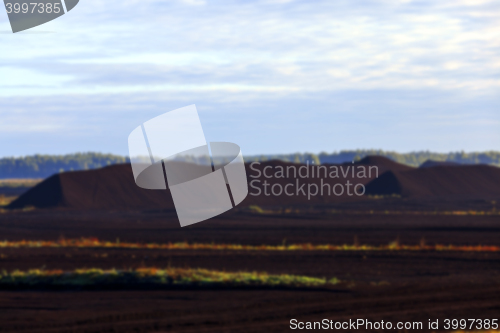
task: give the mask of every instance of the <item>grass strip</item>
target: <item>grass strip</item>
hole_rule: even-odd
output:
[[[400,244],[396,241],[387,245],[350,245],[312,244],[308,243],[302,244],[259,245],[224,244],[208,243],[189,243],[185,242],[171,243],[137,243],[114,241],[102,241],[96,238],[82,238],[80,239],[60,239],[56,241],[31,240],[11,241],[0,241],[0,248],[111,248],[134,249],[184,250],[216,250],[239,251],[444,251],[467,252],[500,252],[500,246],[478,245],[474,246],[458,245],[443,245],[439,244],[431,245],[427,245],[423,242],[417,245],[404,245]]]
[[[217,271],[198,268],[140,268],[132,270],[124,270],[91,268],[89,269],[78,269],[71,271],[34,269],[26,271],[17,270],[10,272],[3,271],[0,275],[0,287],[92,287],[131,287],[140,286],[221,287],[325,287],[340,283],[336,278],[331,279],[283,274],[273,275],[262,272],[231,272]]]

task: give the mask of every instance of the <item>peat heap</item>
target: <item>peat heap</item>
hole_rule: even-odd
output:
[[[138,187],[135,183],[130,164],[120,164],[93,170],[66,172],[53,175],[29,190],[10,204],[7,208],[22,208],[28,206],[39,208],[49,208],[54,207],[84,209],[173,209],[174,205],[169,190],[146,190]]]
[[[322,196],[320,192],[322,184],[327,184],[332,188],[338,183],[337,192],[340,191],[340,185],[344,186],[348,180],[351,184],[351,194],[355,184],[366,184],[376,178],[377,174],[374,168],[369,172],[370,167],[376,167],[379,176],[388,170],[397,172],[414,169],[383,157],[375,156],[369,156],[357,162],[336,165],[332,164],[322,165],[323,169],[318,175],[318,165],[310,165],[296,164],[280,161],[266,161],[252,167],[250,163],[246,165],[247,178],[249,183],[255,180],[260,181],[251,183],[263,191],[259,196],[253,195],[258,191],[249,185],[249,195],[239,206],[261,205],[266,206],[284,206],[300,204],[314,204],[366,200],[365,196],[348,195],[346,190],[342,195],[328,195],[326,187]],[[9,205],[8,208],[17,209],[29,206],[40,208],[106,209],[107,210],[157,210],[174,209],[173,201],[169,190],[148,190],[140,188],[135,184],[130,164],[122,164],[105,167],[100,169],[59,173],[48,178],[23,194]],[[266,196],[264,192],[264,181],[269,182],[268,194],[275,183],[275,194],[280,188],[284,189],[286,185],[293,184],[286,189],[294,196],[289,196],[284,193]],[[307,192],[309,184],[315,184],[319,190],[317,194],[308,197]],[[310,177],[304,178],[300,177],[299,172],[300,167],[302,176],[307,169]],[[285,171],[283,177],[276,177],[276,173],[281,169]],[[366,176],[360,178],[358,172],[363,168],[366,172]],[[302,185],[306,195],[296,189]],[[331,177],[333,170],[337,171],[338,177]],[[266,175],[273,175],[269,179],[263,174],[266,167]],[[187,168],[187,165],[179,165],[178,168]]]
[[[366,185],[366,194],[373,195],[388,195],[395,194],[410,198],[424,198],[469,199],[487,199],[500,198],[500,168],[486,165],[455,165],[451,166],[440,166],[416,169],[404,171],[388,171],[384,173],[377,179],[375,179]]]

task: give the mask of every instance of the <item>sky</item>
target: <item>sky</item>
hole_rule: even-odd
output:
[[[500,150],[500,0],[436,0],[422,1],[400,0],[359,1],[345,0],[242,0],[238,1],[200,0],[129,0],[119,1],[81,0],[74,9],[58,19],[24,32],[12,34],[6,12],[0,12],[0,157],[92,151],[127,155],[127,135],[140,124],[158,115],[187,105],[196,104],[207,141],[226,141],[240,144],[244,155],[304,152],[331,152],[350,149],[380,149],[404,152],[427,150],[439,152]]]

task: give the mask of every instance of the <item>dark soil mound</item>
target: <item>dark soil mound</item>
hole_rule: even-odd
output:
[[[354,184],[366,184],[387,170],[398,172],[414,169],[383,157],[369,156],[358,162],[339,165],[306,165],[296,164],[280,161],[269,161],[256,164],[246,164],[246,170],[249,183],[256,180],[249,188],[249,194],[240,206],[258,205],[267,206],[283,206],[287,205],[325,203],[356,200],[366,200],[364,196],[354,196]],[[173,201],[169,190],[147,190],[139,188],[134,181],[130,164],[121,164],[93,170],[60,173],[52,176],[25,193],[9,205],[9,208],[19,208],[30,206],[40,208],[57,207],[81,209],[174,209]],[[344,188],[341,195],[333,195],[333,187],[337,184],[341,184],[335,188],[338,194]],[[288,185],[288,193],[294,192],[292,196],[286,195],[283,190]],[[318,192],[311,196],[307,194],[309,184],[312,192]],[[274,193],[282,192],[278,195],[271,194],[272,185],[279,185],[274,187]],[[349,193],[346,186],[347,180],[351,183]],[[266,196],[264,182],[268,182]],[[257,195],[256,187],[260,188],[261,193]],[[283,169],[283,176],[276,174]],[[367,174],[359,174],[364,169]],[[303,191],[297,191],[302,185]],[[362,192],[359,186],[356,191]]]
[[[366,189],[366,193],[372,195],[384,195],[397,194],[406,197],[440,197],[454,199],[477,199],[500,198],[500,168],[483,165],[464,165],[462,166],[444,166],[429,168],[422,168],[405,171],[388,171],[376,179],[367,184]]]
[[[130,164],[121,164],[93,170],[67,172],[53,175],[24,194],[10,204],[8,208],[20,208],[28,206],[33,206],[38,208],[57,207],[63,207],[85,209],[173,209],[174,205],[169,190],[147,190],[139,188],[134,181]]]
[[[252,205],[267,206],[279,206],[313,204],[328,204],[333,203],[366,200],[366,196],[354,194],[354,187],[359,184],[364,185],[389,170],[394,171],[400,171],[413,170],[414,168],[395,162],[385,157],[377,156],[368,156],[357,162],[339,164],[305,165],[275,160],[264,162],[247,164],[246,168],[249,186],[249,194],[242,204],[246,206]],[[291,194],[272,195],[287,187]],[[309,186],[311,193],[318,191],[316,195],[308,196]],[[357,193],[362,193],[362,187],[358,186],[356,189]],[[297,191],[302,185],[306,194]],[[278,173],[283,169],[283,177]],[[268,184],[266,189],[264,183]],[[272,192],[274,186],[276,191]]]

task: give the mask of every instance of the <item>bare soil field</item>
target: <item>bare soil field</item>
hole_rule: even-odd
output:
[[[108,268],[125,269],[144,267],[195,267],[226,271],[263,271],[274,274],[291,274],[341,279],[341,283],[331,288],[259,288],[215,289],[211,288],[136,290],[51,290],[37,289],[0,291],[0,332],[290,332],[290,319],[294,318],[300,321],[367,319],[374,321],[422,321],[425,326],[429,319],[498,318],[500,311],[500,252],[444,251],[271,251],[175,250],[102,248],[0,248],[0,269],[7,271],[41,268],[46,269]],[[57,240],[61,238],[95,237],[103,240],[148,243],[188,242],[195,243],[270,245],[311,243],[318,244],[358,244],[385,245],[392,242],[413,245],[424,241],[429,244],[478,245],[500,245],[500,215],[376,214],[358,212],[354,214],[256,214],[232,212],[186,228],[179,228],[174,211],[81,211],[52,209],[0,213],[0,233],[5,240]]]

